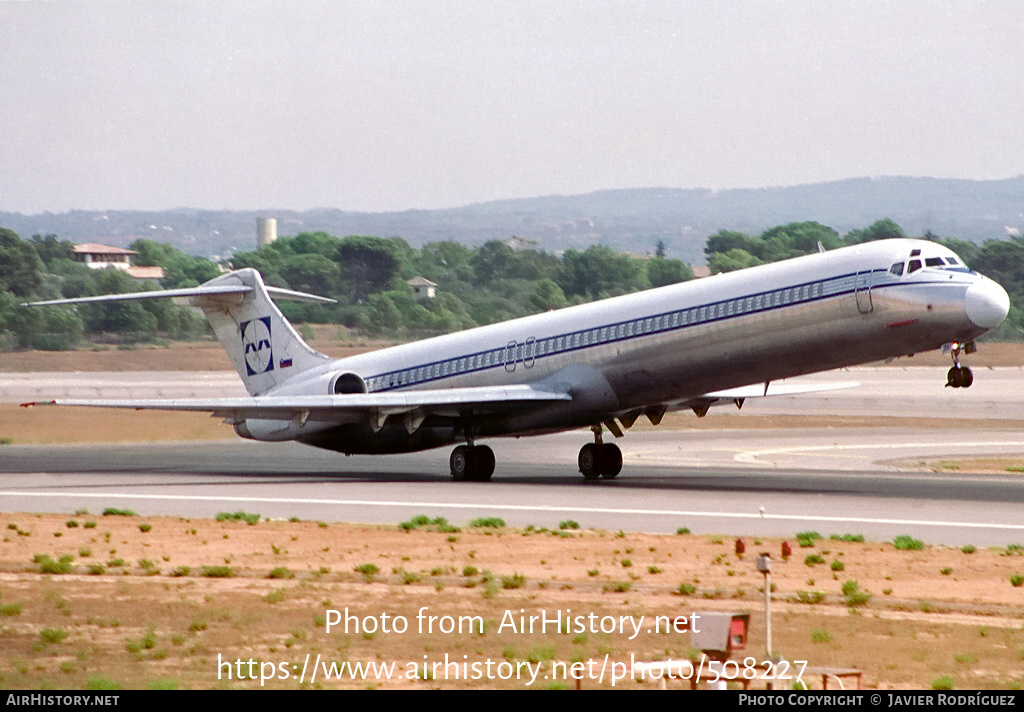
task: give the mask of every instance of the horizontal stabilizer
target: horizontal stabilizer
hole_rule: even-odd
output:
[[[22,306],[43,306],[118,301],[148,299],[190,297],[218,296],[236,294],[245,294],[253,291],[254,287],[243,284],[209,284],[190,288],[186,288],[104,295],[23,303]],[[267,293],[273,297],[298,301],[320,303],[335,303],[336,300],[315,295],[280,288],[265,286]]]

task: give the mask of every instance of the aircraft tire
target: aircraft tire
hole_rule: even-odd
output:
[[[962,367],[961,372],[961,387],[965,388],[970,387],[973,383],[973,373],[969,367]]]
[[[947,382],[946,386],[950,386],[956,388],[960,388],[962,384],[962,372],[960,368],[956,366],[952,366],[947,373]]]
[[[469,449],[470,461],[470,470],[471,474],[469,478],[474,481],[489,481],[493,474],[495,467],[495,457],[491,448],[485,445],[475,446]]]
[[[578,458],[578,463],[579,469],[586,480],[593,480],[597,479],[601,476],[602,462],[602,453],[600,447],[594,443],[589,443],[581,447]]]
[[[612,443],[607,443],[600,446],[601,450],[601,468],[600,472],[601,476],[607,479],[613,479],[621,472],[623,460],[621,451],[618,446]]]
[[[470,448],[466,446],[458,446],[452,452],[450,456],[450,469],[452,477],[456,481],[464,481],[471,478],[469,476],[472,471],[470,452]]]

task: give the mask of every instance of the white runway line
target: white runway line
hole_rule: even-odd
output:
[[[375,507],[433,508],[548,512],[561,513],[626,514],[739,519],[789,520],[802,522],[815,521],[836,523],[887,524],[1009,530],[1024,532],[1024,524],[1009,524],[858,517],[833,517],[803,514],[792,515],[733,512],[706,512],[679,510],[559,506],[474,503],[380,501],[297,498],[246,497],[101,493],[41,493],[10,491],[0,491],[0,497],[71,498],[124,498],[140,500],[226,502],[231,503],[309,504]]]
[[[778,454],[792,454],[831,451],[867,449],[878,449],[937,448],[946,449],[950,448],[1005,447],[1024,448],[1024,440],[1010,441],[976,442],[976,441],[944,443],[929,442],[925,443],[889,443],[839,445],[797,446],[762,449],[735,454],[733,460],[748,464],[766,464],[757,460],[759,456]]]

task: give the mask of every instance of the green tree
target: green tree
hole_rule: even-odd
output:
[[[567,296],[580,295],[590,299],[632,292],[649,286],[642,261],[617,252],[610,247],[594,245],[583,251],[572,249],[565,251],[558,280],[559,285]]]
[[[877,221],[867,228],[856,230],[852,230],[843,237],[844,244],[849,245],[871,241],[885,239],[906,237],[906,234],[900,226],[889,218],[885,218]]]
[[[681,260],[662,257],[656,257],[647,262],[646,266],[648,279],[652,287],[658,287],[690,280],[694,278],[693,269]]]
[[[723,253],[719,252],[711,254],[708,259],[708,264],[711,274],[715,274],[728,272],[762,264],[761,260],[742,249],[738,248],[733,248]]]
[[[351,236],[343,239],[340,243],[336,258],[340,266],[340,276],[344,291],[353,303],[365,301],[369,295],[387,289],[393,280],[399,275],[400,261],[396,243],[377,237]]]
[[[66,240],[60,240],[55,234],[49,234],[44,237],[39,235],[32,236],[32,245],[38,255],[45,265],[49,266],[53,261],[58,259],[73,260],[73,254],[74,244]]]
[[[0,228],[0,289],[7,291],[19,297],[28,297],[40,284],[43,264],[30,243],[23,242],[15,232],[5,228]]]

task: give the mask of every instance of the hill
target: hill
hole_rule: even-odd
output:
[[[657,188],[601,191],[582,195],[496,201],[448,209],[374,213],[347,212],[340,209],[219,211],[191,209],[52,213],[31,216],[0,212],[0,224],[24,236],[51,233],[75,242],[101,242],[121,247],[140,237],[167,242],[192,255],[223,258],[237,251],[253,249],[257,216],[276,216],[281,236],[307,231],[324,231],[338,236],[355,235],[400,236],[415,246],[445,239],[473,245],[514,235],[537,242],[539,248],[552,251],[598,243],[634,253],[652,252],[658,240],[664,241],[670,256],[701,265],[706,236],[722,228],[755,234],[771,226],[797,221],[815,220],[843,232],[868,225],[883,217],[892,218],[911,236],[930,231],[938,235],[976,241],[1004,237],[1024,229],[1024,176],[1001,180],[981,181],[900,177],[862,178],[788,187],[727,190]]]

